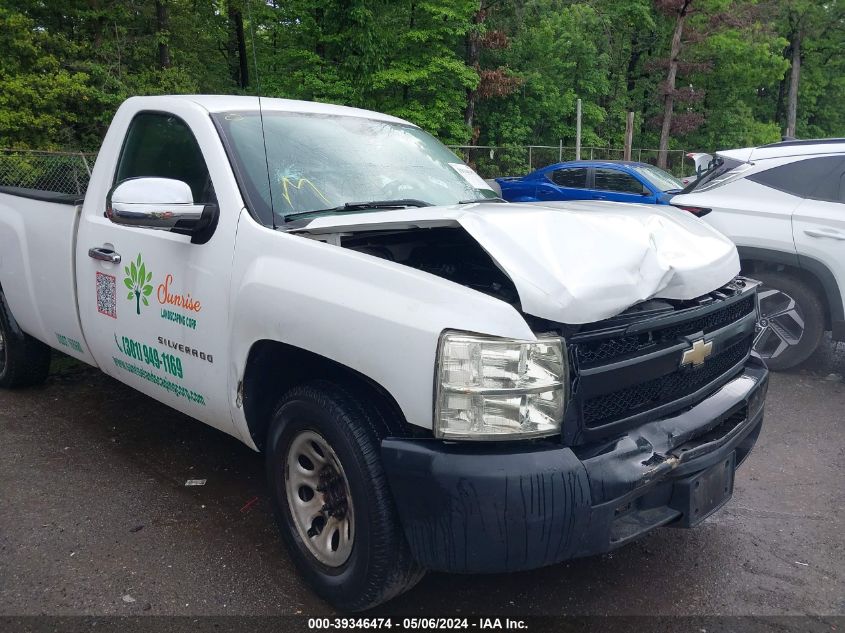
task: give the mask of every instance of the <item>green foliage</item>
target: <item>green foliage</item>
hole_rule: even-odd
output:
[[[501,146],[494,158],[481,151],[471,157],[479,166],[495,163],[514,172],[528,167],[524,144],[574,145],[576,98],[583,101],[583,145],[621,147],[627,111],[635,111],[634,146],[656,147],[663,102],[662,89],[674,19],[670,0],[75,0],[0,0],[0,147],[96,149],[119,102],[134,94],[201,93],[243,93],[332,102],[374,109],[409,119],[449,143],[465,143],[476,134],[480,144]],[[790,43],[798,31],[803,35],[797,133],[803,136],[845,135],[845,0],[693,0],[683,43],[677,85],[685,97],[676,102],[675,113],[696,123],[673,130],[671,147],[708,150],[776,141],[785,126],[784,95],[789,83]],[[484,92],[479,87],[485,69],[515,80],[507,90]],[[474,99],[473,131],[464,120],[471,94]],[[482,42],[479,55],[469,58],[470,42]],[[165,8],[165,22],[156,8]]]
[[[385,4],[381,14],[379,39],[391,49],[370,77],[364,101],[367,107],[388,112],[412,121],[448,142],[463,142],[468,140],[469,132],[463,124],[463,110],[467,91],[478,84],[478,74],[466,65],[458,52],[457,42],[461,42],[469,29],[470,19],[477,4],[470,0],[404,0]]]
[[[781,134],[778,123],[760,116],[762,98],[767,92],[766,87],[775,86],[788,70],[789,64],[782,54],[786,40],[766,32],[758,24],[746,29],[730,29],[716,33],[697,46],[696,53],[701,60],[711,60],[712,70],[706,73],[692,74],[691,79],[706,95],[701,110],[707,115],[701,128],[690,134],[687,142],[704,148],[752,146],[777,141]]]
[[[86,74],[61,67],[59,58],[72,48],[63,38],[44,31],[37,30],[34,22],[21,14],[0,6],[0,81],[0,146],[18,148],[54,148],[67,129],[75,123],[79,114],[77,103],[90,100]]]

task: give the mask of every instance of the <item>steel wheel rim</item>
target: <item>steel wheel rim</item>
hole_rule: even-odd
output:
[[[337,454],[323,437],[314,431],[306,430],[298,433],[291,441],[286,458],[285,469],[286,495],[291,516],[301,539],[310,553],[321,563],[330,567],[339,567],[349,559],[354,543],[354,511],[348,481]]]
[[[784,292],[773,288],[763,287],[758,294],[758,299],[760,307],[760,316],[758,322],[758,329],[754,341],[754,349],[762,357],[768,359],[777,358],[790,348],[798,344],[803,336],[805,328],[805,323],[803,311],[798,303],[791,296]]]

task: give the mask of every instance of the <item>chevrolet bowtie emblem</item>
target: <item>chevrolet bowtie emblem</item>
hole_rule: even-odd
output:
[[[691,348],[684,351],[680,365],[683,367],[691,364],[694,366],[702,365],[711,354],[713,345],[712,341],[706,342],[702,339],[698,339],[693,343]]]

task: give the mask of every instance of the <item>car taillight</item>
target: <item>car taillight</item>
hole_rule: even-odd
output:
[[[680,205],[673,205],[680,209],[687,211],[698,217],[702,217],[712,211],[712,209],[708,208],[692,206]]]

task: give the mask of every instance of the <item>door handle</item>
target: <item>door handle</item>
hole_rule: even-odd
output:
[[[592,196],[592,199],[595,200],[606,200],[606,197],[604,196],[599,196],[595,195],[597,196]]]
[[[119,264],[121,261],[121,255],[112,250],[100,247],[90,248],[88,252],[89,257],[97,260],[115,264]]]
[[[830,238],[838,240],[845,240],[845,234],[833,229],[805,229],[804,233],[810,237],[825,238]]]

